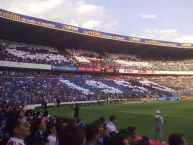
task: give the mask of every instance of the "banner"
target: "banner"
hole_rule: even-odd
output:
[[[171,96],[162,96],[158,97],[158,100],[161,101],[166,101],[167,100],[172,101],[179,100],[179,97]]]
[[[77,68],[75,67],[61,66],[51,66],[51,69],[55,71],[62,71],[75,72],[77,71]]]
[[[133,70],[129,69],[119,69],[119,73],[133,73]]]
[[[193,75],[193,71],[160,71],[146,70],[138,70],[124,69],[119,69],[119,73],[126,74],[138,74],[153,75]]]
[[[141,98],[142,101],[147,102],[152,102],[157,101],[157,98],[153,97],[148,97],[144,98]]]
[[[140,102],[141,100],[141,98],[128,97],[127,100],[129,102]]]
[[[60,30],[68,32],[71,32],[89,36],[101,38],[127,42],[136,43],[137,43],[160,46],[171,47],[191,48],[193,48],[193,44],[189,44],[183,43],[184,44],[178,43],[163,41],[161,41],[149,39],[140,38],[136,37],[126,36],[115,34],[98,31],[82,28],[70,25],[54,22],[46,20],[20,14],[15,13],[0,9],[0,17],[6,19],[29,24],[43,27]]]
[[[117,71],[113,68],[106,68],[104,71],[104,72],[109,73],[115,73]]]
[[[81,66],[83,67],[78,67],[78,71],[83,72],[101,72],[101,68],[97,67],[85,67]]]
[[[4,61],[0,61],[0,66],[3,67],[19,68],[36,69],[47,70],[51,70],[51,65],[41,64],[27,63],[18,62]]]
[[[193,100],[193,96],[180,96],[180,99],[183,100]]]

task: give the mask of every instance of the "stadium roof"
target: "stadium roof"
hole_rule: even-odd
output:
[[[119,53],[127,53],[140,56],[140,57],[150,59],[171,59],[175,60],[184,59],[188,59],[193,58],[193,44],[182,43],[178,43],[162,41],[125,36],[108,33],[92,30],[81,28],[74,26],[58,23],[36,18],[22,15],[14,13],[0,9],[0,38],[21,42],[33,43],[38,44],[60,48],[68,48],[83,49],[94,50],[98,52],[103,52],[103,51]]]

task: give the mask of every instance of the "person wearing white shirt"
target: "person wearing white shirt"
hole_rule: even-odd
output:
[[[115,124],[117,120],[116,116],[112,115],[111,117],[110,115],[109,121],[108,121],[106,126],[107,128],[108,133],[110,134],[112,132],[118,133],[118,132],[116,128]]]
[[[53,124],[49,124],[48,127],[48,133],[49,131],[48,140],[49,140],[48,145],[58,145],[57,140],[57,135],[56,126]]]

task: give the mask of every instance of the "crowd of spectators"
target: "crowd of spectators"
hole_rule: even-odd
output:
[[[64,73],[50,72],[41,71],[17,70],[2,70],[0,73],[0,86],[1,102],[7,102],[11,101],[20,102],[25,102],[28,104],[39,104],[43,100],[47,100],[47,102],[52,103],[59,99],[63,102],[70,102],[74,100],[79,101],[104,100],[108,97],[110,97],[113,99],[121,99],[125,98],[132,97],[140,98],[150,96],[156,97],[161,96],[172,96],[172,93],[176,91],[172,89],[151,81],[146,80],[144,79],[138,80],[134,78],[124,78],[120,76],[116,77],[110,76],[93,75],[79,74]]]
[[[51,47],[50,47],[39,45],[24,43],[19,43],[11,41],[5,40],[0,39],[0,55],[1,60],[19,62],[31,63],[46,64],[57,64],[74,65],[76,64],[76,62],[72,57],[70,54],[66,53],[66,51],[62,50],[58,50]]]
[[[146,76],[145,78],[150,81],[157,83],[161,85],[166,86],[170,88],[172,88],[176,90],[181,90],[191,88],[193,88],[193,76]],[[136,77],[136,79],[141,79],[141,77]]]
[[[0,60],[7,61],[21,62],[30,63],[47,64],[54,65],[58,64],[70,66],[87,66],[107,68],[114,68],[118,69],[121,68],[128,69],[137,70],[172,71],[192,71],[193,69],[192,64],[193,60],[169,61],[165,60],[164,61],[148,60],[144,60],[137,56],[129,54],[119,54],[104,52],[102,54],[97,52],[86,50],[78,50],[71,48],[58,49],[56,48],[45,46],[26,43],[20,43],[12,41],[0,39]]]
[[[168,145],[165,143],[157,141],[159,140],[150,139],[146,136],[142,136],[138,134],[136,128],[131,126],[118,130],[116,126],[117,117],[113,115],[110,116],[108,121],[103,117],[101,117],[92,123],[86,124],[83,120],[79,119],[75,120],[58,117],[51,116],[48,111],[40,112],[41,111],[36,112],[33,110],[24,110],[20,104],[5,104],[1,106],[0,115],[0,145]],[[178,133],[176,133],[169,136],[169,145],[188,145],[183,135]]]

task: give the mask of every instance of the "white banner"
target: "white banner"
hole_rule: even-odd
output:
[[[16,62],[6,61],[0,61],[0,66],[3,67],[7,67],[18,68],[22,68],[35,69],[50,70],[51,70],[51,65],[41,64],[27,63]]]
[[[138,70],[124,69],[119,69],[119,73],[126,74],[141,74],[156,75],[193,75],[193,71],[160,71],[146,70]]]

